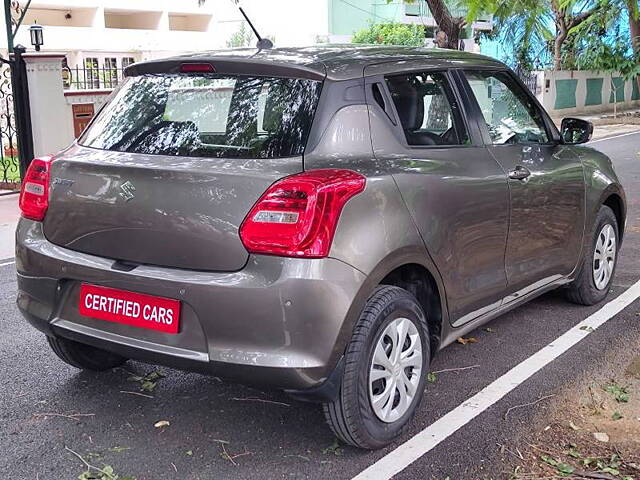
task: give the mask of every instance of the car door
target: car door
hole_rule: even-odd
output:
[[[405,62],[402,66],[391,64],[373,65],[365,69],[367,98],[369,105],[372,141],[375,157],[389,168],[444,283],[451,323],[458,326],[500,306],[506,285],[504,262],[508,223],[508,189],[505,172],[484,147],[477,125],[464,121],[467,116],[462,99],[455,90],[446,68],[430,69],[419,63]],[[414,70],[402,72],[401,68]]]
[[[560,144],[558,133],[548,117],[529,92],[509,71],[465,70],[460,75],[466,79],[469,95],[475,98],[475,107],[481,111],[481,129],[489,152],[498,161],[509,177],[510,205],[509,233],[505,261],[510,300],[571,273],[576,266],[580,255],[583,237],[585,189],[583,168],[580,160],[571,147]]]

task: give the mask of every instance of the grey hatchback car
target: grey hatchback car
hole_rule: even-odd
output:
[[[20,201],[23,216],[17,229],[18,306],[28,321],[44,333],[52,349],[65,362],[81,369],[105,370],[132,359],[221,376],[239,382],[284,390],[297,398],[321,403],[329,426],[346,443],[365,448],[381,448],[402,433],[420,403],[432,355],[453,340],[493,318],[551,289],[562,287],[570,300],[587,306],[602,301],[609,291],[625,226],[625,196],[608,157],[580,144],[590,140],[593,127],[582,119],[565,119],[559,132],[535,98],[504,64],[486,57],[453,51],[395,47],[328,46],[293,49],[219,51],[134,64],[126,70],[127,78],[77,141],[61,153],[32,160],[24,181]]]

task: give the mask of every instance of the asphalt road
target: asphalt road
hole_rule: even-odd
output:
[[[0,266],[0,371],[4,376],[0,390],[0,475],[7,479],[52,480],[76,478],[85,469],[72,450],[95,466],[111,465],[118,475],[143,480],[178,479],[270,479],[274,478],[349,479],[392,450],[365,452],[335,444],[318,406],[293,401],[278,392],[264,392],[226,383],[214,378],[162,368],[167,377],[159,380],[151,398],[124,392],[139,392],[139,384],[128,380],[132,372],[140,376],[155,370],[152,366],[131,362],[125,368],[101,374],[80,373],[60,362],[50,351],[43,336],[23,322],[14,304],[16,289],[13,265]],[[635,302],[591,335],[535,375],[398,475],[401,479],[465,479],[506,478],[498,445],[516,443],[528,434],[533,418],[545,403],[512,412],[505,421],[504,415],[508,407],[528,403],[557,391],[577,376],[597,367],[609,350],[636,348],[640,343],[640,301]],[[440,352],[432,365],[433,371],[478,365],[469,369],[438,374],[436,382],[428,384],[424,401],[409,433],[394,445],[398,446],[598,309],[581,307],[567,303],[559,292],[552,292],[497,319],[472,334],[479,342],[465,345],[455,344]],[[593,146],[612,156],[630,201],[627,228],[611,299],[640,279],[640,133],[597,142]],[[167,419],[171,425],[155,429],[154,422]]]

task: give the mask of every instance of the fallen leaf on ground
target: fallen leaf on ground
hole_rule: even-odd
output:
[[[573,421],[570,421],[569,424],[570,428],[575,431],[580,430],[580,426],[579,428]]]
[[[147,392],[153,392],[157,386],[157,382],[166,376],[164,373],[158,370],[155,370],[143,376],[133,375],[128,378],[128,381],[140,383],[140,391]]]
[[[108,449],[111,452],[116,453],[120,453],[131,449],[130,447],[116,446]]]
[[[338,456],[342,455],[342,448],[340,448],[340,445],[337,439],[334,439],[334,441],[329,447],[322,449],[322,453],[326,455],[327,454],[332,454]]]
[[[607,433],[603,432],[594,432],[593,435],[596,440],[604,443],[609,442],[609,436]]]
[[[474,337],[466,337],[468,338],[463,337],[459,337],[456,341],[459,343],[464,345],[472,343],[476,343],[479,341]]]
[[[154,425],[155,428],[159,428],[169,426],[170,424],[170,422],[166,420],[163,420],[156,422]]]

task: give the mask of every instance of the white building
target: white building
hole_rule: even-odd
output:
[[[253,45],[256,41],[233,0],[205,0],[202,4],[197,0],[33,0],[27,12],[14,43],[30,47],[29,25],[36,23],[44,26],[44,52],[65,52],[70,73],[66,74],[67,87],[79,89],[112,88],[121,77],[123,68],[134,62],[182,53],[243,45]],[[350,41],[352,34],[374,22],[422,23],[426,28],[435,26],[435,22],[424,2],[419,1],[408,4],[402,0],[254,0],[243,0],[241,4],[262,35],[271,38],[277,46],[299,46],[325,42],[341,42]],[[465,50],[478,50],[472,39],[476,31],[492,29],[491,17],[474,22],[468,29]],[[0,48],[6,57],[6,37],[0,33]],[[453,14],[462,15],[466,14],[456,8]],[[18,0],[24,6],[28,0]]]
[[[42,51],[66,52],[70,67],[98,64],[102,68],[122,67],[133,61],[138,61],[180,53],[226,47],[233,34],[241,28],[242,16],[231,0],[206,0],[201,7],[198,0],[33,0],[14,43],[31,48],[28,26],[36,22],[44,27],[44,44]],[[301,0],[246,0],[241,4],[263,35],[276,39],[280,46],[312,44],[320,37],[328,35],[327,0],[311,0],[303,8]],[[4,34],[0,34],[0,48],[6,56],[7,41]],[[311,24],[301,25],[311,19]]]

